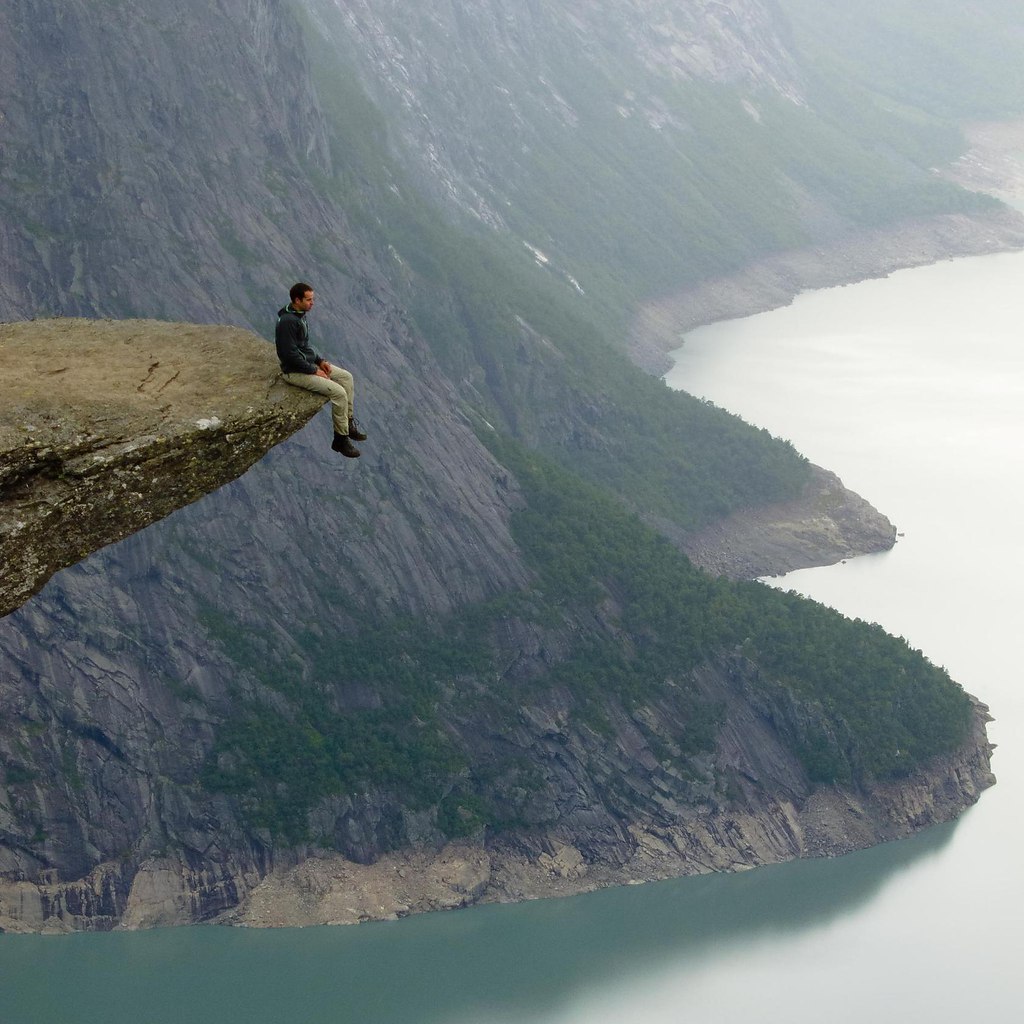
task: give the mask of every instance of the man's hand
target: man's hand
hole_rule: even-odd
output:
[[[326,379],[330,379],[330,375],[329,372],[325,372],[322,368],[318,368],[315,372],[315,375]]]

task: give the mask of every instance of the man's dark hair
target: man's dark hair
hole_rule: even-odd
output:
[[[291,287],[289,294],[291,301],[293,302],[297,299],[302,299],[307,292],[315,291],[314,290],[311,285],[303,282],[298,282]]]

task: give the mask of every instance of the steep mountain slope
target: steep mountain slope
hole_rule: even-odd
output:
[[[0,14],[13,58],[0,69],[5,158],[0,167],[0,315],[156,316],[253,326],[265,334],[291,280],[311,278],[320,298],[313,324],[318,346],[357,372],[359,410],[372,436],[358,464],[342,464],[328,450],[323,418],[207,500],[57,576],[41,594],[0,624],[0,927],[110,927],[125,919],[146,924],[213,918],[236,907],[265,876],[325,849],[359,862],[405,846],[436,848],[454,836],[536,865],[568,842],[586,863],[624,865],[654,835],[699,835],[664,871],[847,849],[952,816],[990,783],[982,711],[924,658],[876,630],[754,588],[710,581],[637,520],[634,511],[683,538],[735,510],[795,496],[810,472],[792,448],[642,375],[614,350],[639,280],[675,246],[657,182],[633,175],[650,147],[691,167],[685,208],[700,207],[684,250],[708,272],[806,230],[807,221],[725,172],[765,145],[738,89],[769,89],[758,113],[799,110],[805,76],[771,5],[699,5],[703,20],[674,28],[669,47],[639,48],[615,73],[663,78],[700,66],[701,85],[680,108],[704,120],[662,131],[631,111],[609,143],[564,132],[593,86],[606,111],[611,91],[585,71],[615,68],[623,40],[592,33],[586,3],[565,23],[531,5],[475,2],[399,26],[409,46],[438,24],[456,51],[494,55],[479,18],[516,42],[505,70],[522,96],[521,133],[540,132],[557,174],[523,162],[519,216],[496,171],[517,182],[516,144],[481,133],[480,181],[465,176],[466,130],[446,134],[452,159],[424,165],[408,147],[408,120],[383,116],[400,71],[373,77],[362,54],[338,60],[337,11],[261,0],[41,4],[14,0]],[[802,839],[821,794],[835,784],[851,807],[864,800],[871,829],[843,820],[819,842]],[[857,147],[833,127],[806,137],[808,161],[842,183],[841,156]],[[486,222],[452,220],[423,194],[478,189]],[[581,76],[575,87],[529,86],[530,28],[552,70]],[[727,823],[764,814],[768,833],[791,826],[791,838],[745,849]],[[973,202],[907,171],[923,208]],[[362,51],[363,25],[399,11],[386,3],[345,8],[357,19],[347,46]],[[569,277],[550,274],[520,242],[546,247],[549,237],[565,252]],[[614,250],[615,224],[645,211],[646,230]],[[413,109],[439,116],[429,86],[412,81]],[[435,49],[407,69],[448,71]],[[700,136],[695,156],[659,139]],[[915,813],[899,809],[907,778],[915,779]],[[589,278],[569,263],[593,244]],[[889,164],[855,193],[892,181]]]
[[[549,871],[580,886],[846,851],[950,818],[991,783],[983,713],[940,671],[882,631],[759,587],[714,584],[597,493],[565,480],[559,472],[504,451],[527,486],[528,510],[514,518],[515,534],[534,574],[534,585],[448,615],[339,630],[347,595],[334,580],[292,574],[294,537],[257,558],[238,519],[268,514],[225,488],[211,499],[223,511],[221,552],[233,541],[249,573],[228,572],[171,519],[156,532],[167,545],[158,560],[139,543],[125,542],[67,573],[3,624],[4,790],[0,927],[20,929],[165,925],[247,911],[264,878],[315,857],[369,864],[389,850],[422,849],[428,869],[390,883],[425,897],[433,852],[458,839],[462,857],[484,857],[488,878],[460,899],[508,898],[538,889]],[[303,621],[294,612],[312,598],[320,613]]]
[[[678,4],[657,0],[616,0],[598,5],[581,0],[550,6],[519,3],[436,4],[415,12],[396,0],[309,0],[329,49],[340,51],[388,117],[393,149],[413,176],[436,197],[498,231],[510,232],[553,273],[608,315],[636,302],[735,270],[761,254],[830,242],[866,228],[924,216],[985,209],[989,205],[938,180],[930,169],[954,157],[962,143],[958,129],[904,95],[898,104],[861,84],[868,75],[858,64],[835,76],[837,32],[831,49],[794,31],[784,5],[753,0]],[[1009,81],[1003,94],[1024,100],[1018,81]],[[878,13],[873,33],[886,35],[888,15]]]
[[[4,105],[9,159],[3,163],[0,200],[5,206],[0,315],[16,320],[39,314],[164,317],[250,326],[267,336],[290,281],[314,268],[319,292],[332,297],[318,314],[318,344],[328,353],[373,370],[364,376],[366,405],[375,411],[379,473],[366,476],[407,534],[403,548],[427,544],[426,564],[446,550],[446,586],[465,595],[458,564],[478,580],[480,563],[460,556],[462,532],[452,524],[483,518],[506,501],[493,493],[498,470],[464,425],[453,421],[451,390],[393,298],[372,257],[359,250],[341,207],[322,198],[310,179],[331,169],[324,120],[308,76],[300,34],[285,6],[278,2],[226,3],[209,12],[206,5],[182,0],[167,5],[113,3],[101,18],[85,3],[44,10],[29,1],[9,5],[0,16],[16,53]],[[464,489],[450,482],[451,506],[427,536],[406,523],[400,497],[391,502],[386,473],[407,474],[411,490],[437,480],[455,481],[464,470],[472,480]],[[330,536],[337,528],[339,509],[327,502],[307,525],[314,536]],[[518,578],[499,567],[513,561],[510,543],[496,538],[497,552],[488,570],[497,584]],[[307,473],[317,479],[325,461],[336,475],[335,463],[309,452]],[[408,607],[417,604],[416,583],[410,584]],[[285,494],[294,493],[295,482],[274,485]],[[491,480],[475,495],[480,476]],[[373,506],[365,487],[360,498]]]
[[[323,118],[308,76],[299,31],[283,5],[275,2],[208,4],[182,0],[168,4],[65,5],[57,9],[15,2],[0,14],[15,60],[5,63],[3,201],[2,316],[20,318],[40,313],[161,316],[253,324],[266,334],[288,283],[313,268],[325,311],[319,318],[320,346],[356,368],[375,437],[360,465],[341,467],[327,448],[323,421],[270,457],[243,481],[56,579],[42,596],[2,625],[5,793],[0,809],[4,876],[40,880],[40,869],[73,879],[122,851],[129,874],[139,865],[133,850],[224,848],[220,859],[252,869],[251,842],[201,802],[194,811],[180,788],[193,784],[216,730],[202,701],[204,689],[224,698],[234,670],[217,655],[199,615],[204,608],[231,609],[248,635],[268,638],[304,629],[342,635],[364,619],[398,612],[441,614],[527,579],[507,527],[518,489],[457,413],[452,388],[394,300],[375,263],[352,240],[343,210],[320,196],[309,179],[330,169]]]

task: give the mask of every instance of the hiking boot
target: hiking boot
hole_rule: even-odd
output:
[[[346,457],[351,458],[356,458],[360,457],[361,453],[352,443],[349,436],[335,433],[331,448]]]
[[[348,436],[352,439],[358,441],[364,441],[367,439],[367,435],[362,431],[354,417],[349,420],[349,432]]]

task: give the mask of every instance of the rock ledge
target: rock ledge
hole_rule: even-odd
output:
[[[273,346],[248,331],[232,327],[135,320],[54,319],[0,325],[0,562],[0,616],[6,615],[39,591],[54,572],[152,523],[241,475],[268,451],[306,423],[322,405],[322,400],[281,382]]]

